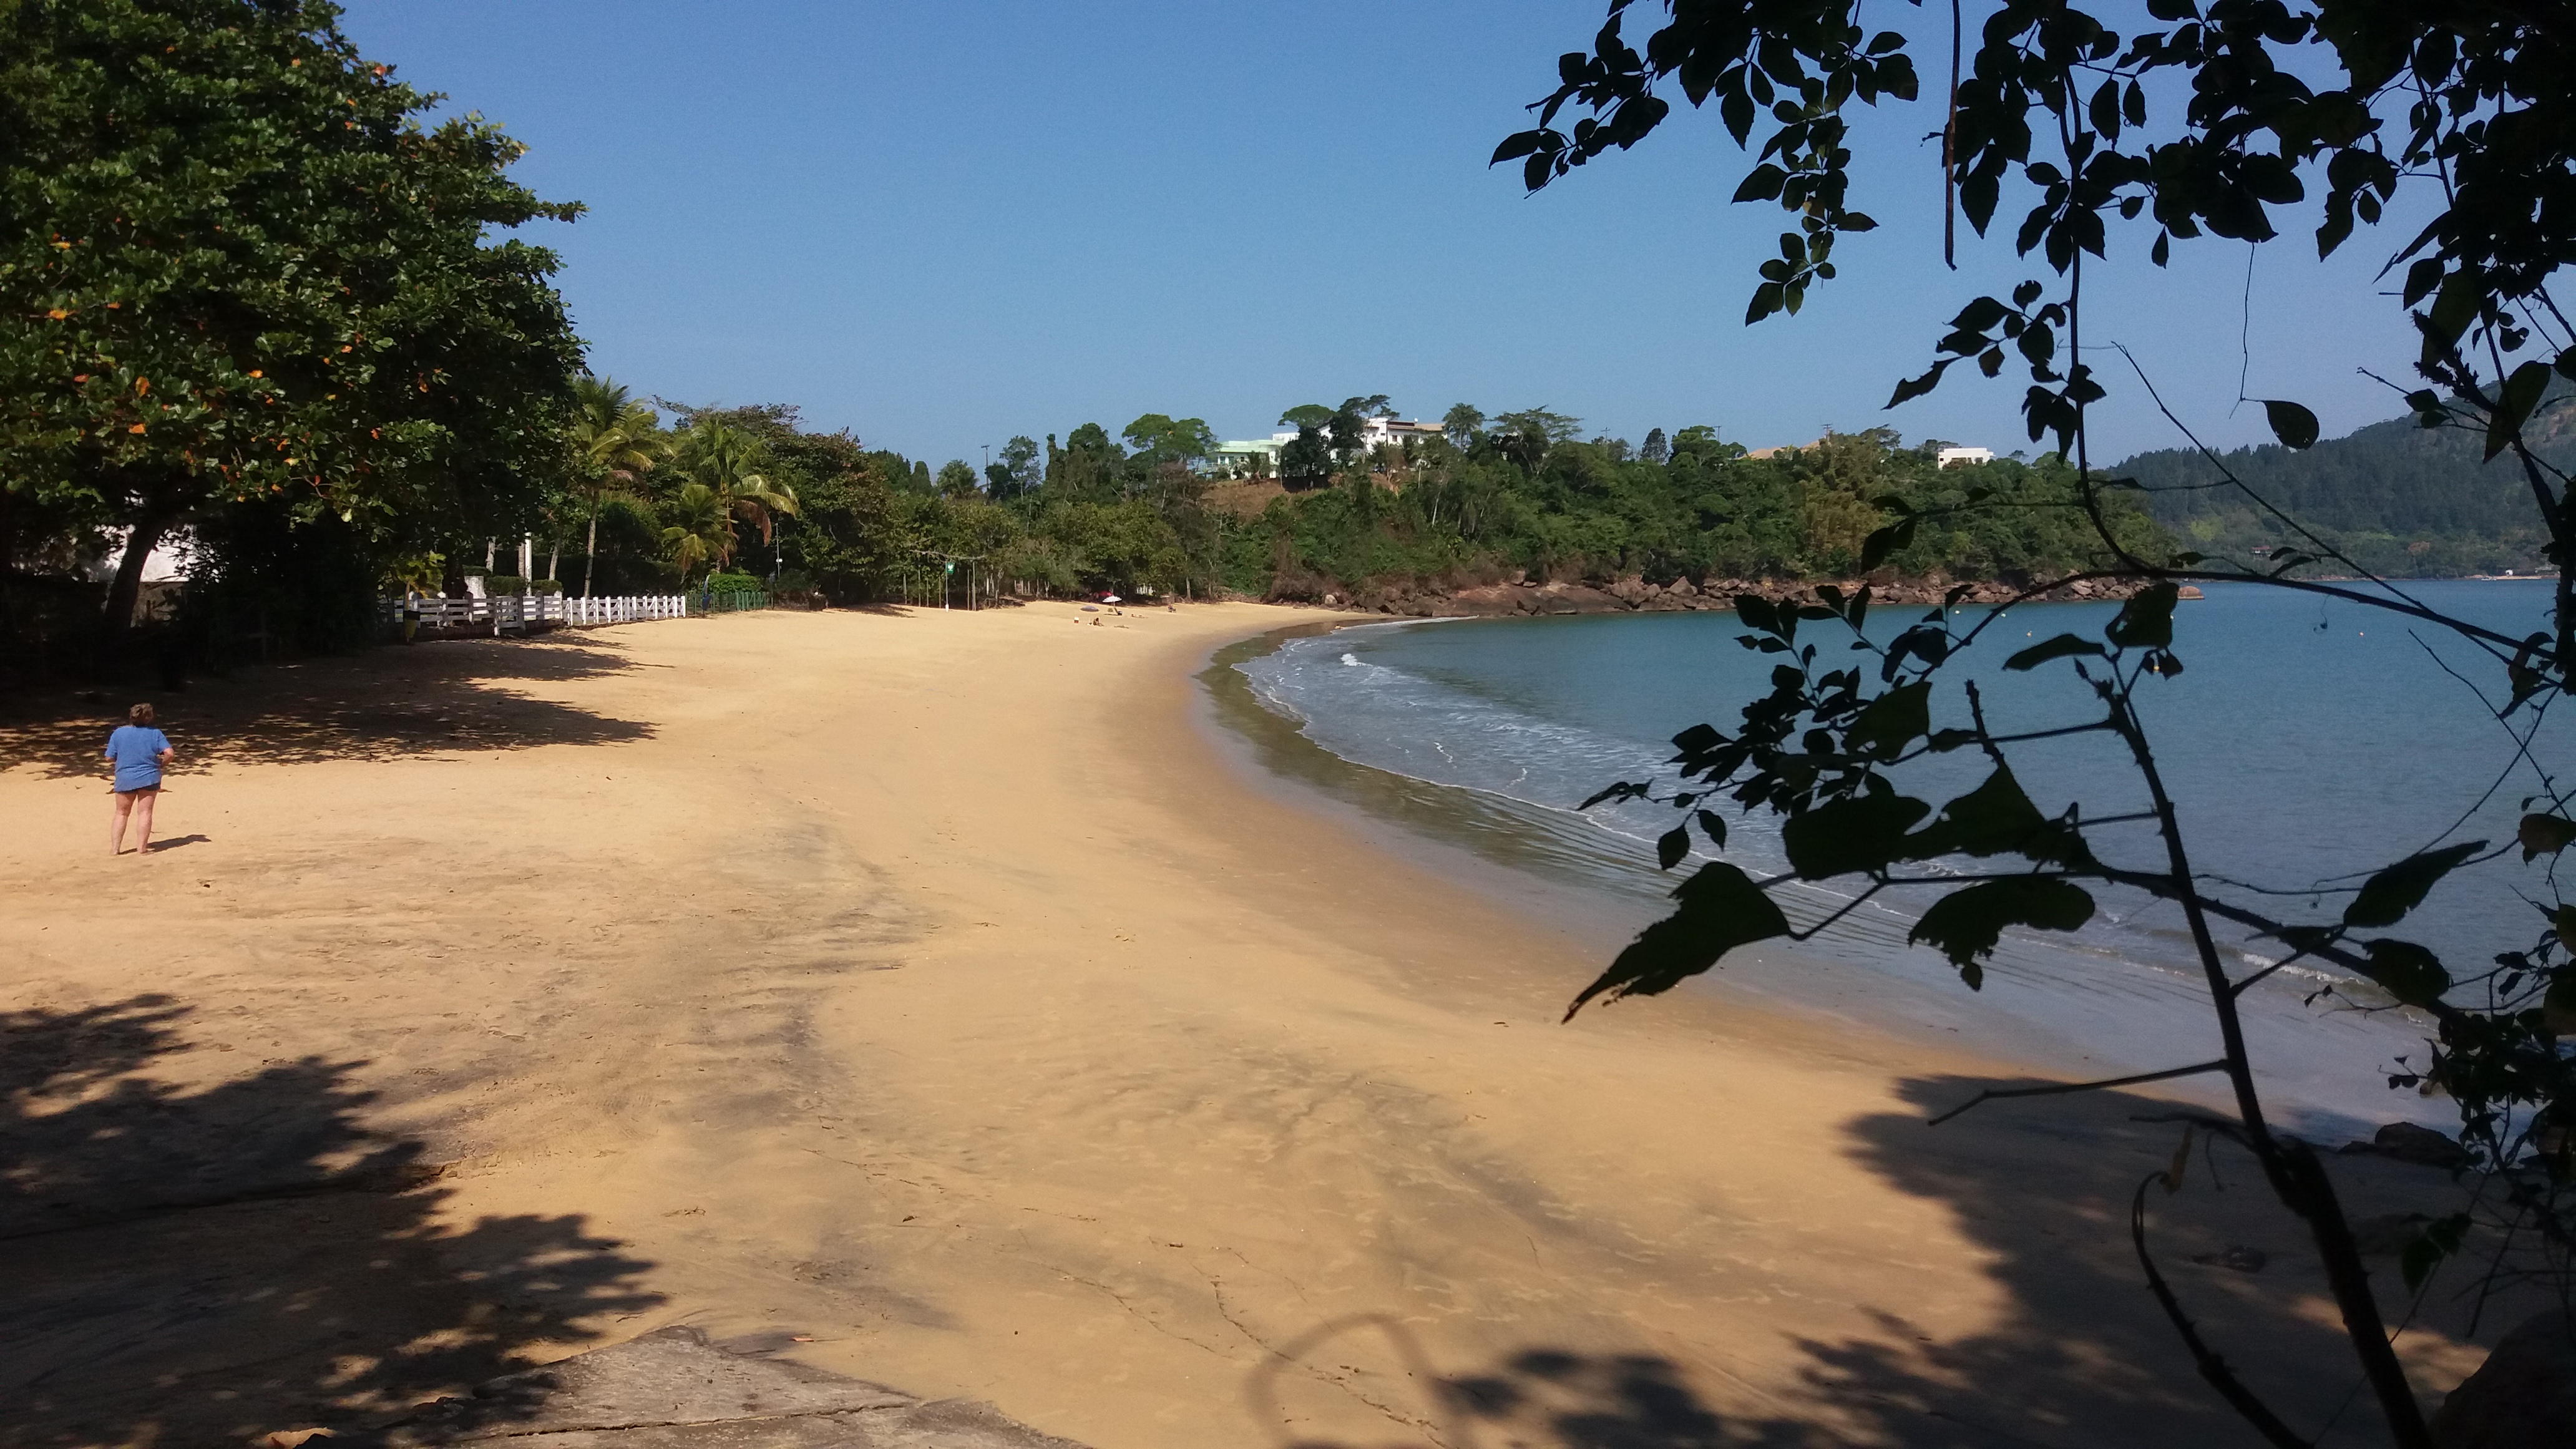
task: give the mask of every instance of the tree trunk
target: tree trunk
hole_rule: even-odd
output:
[[[116,572],[111,582],[104,613],[107,635],[112,643],[121,643],[130,632],[146,560],[168,532],[168,521],[147,514],[136,521],[131,530]]]
[[[585,576],[582,597],[588,600],[592,595],[592,576],[595,565],[597,512],[595,505],[589,519],[585,558]]]

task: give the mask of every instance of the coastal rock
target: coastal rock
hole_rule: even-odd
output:
[[[1534,579],[1521,570],[1496,583],[1453,588],[1427,582],[1380,585],[1362,592],[1351,602],[1361,609],[1400,617],[1485,617],[1625,611],[1732,610],[1739,598],[1751,596],[1782,603],[1820,603],[1819,589],[1831,585],[1850,598],[1866,585],[1877,603],[1906,607],[1943,605],[1956,587],[1959,605],[2000,605],[2018,598],[2025,585],[1993,579],[1960,586],[1940,575],[1906,580],[1883,570],[1869,578],[1798,584],[1784,581],[1678,577],[1661,583],[1630,574],[1602,586]],[[2139,586],[2125,580],[2082,580],[2039,597],[2049,601],[2119,601],[2134,596]]]
[[[2408,1122],[2393,1122],[2380,1126],[2370,1143],[2353,1142],[2340,1149],[2340,1153],[2378,1155],[2400,1161],[2449,1170],[2466,1166],[2470,1159],[2468,1151],[2453,1138],[2439,1131]]]
[[[2224,1267],[2235,1271],[2249,1273],[2262,1271],[2268,1264],[2268,1255],[2259,1248],[2238,1244],[2215,1252],[2193,1255],[2189,1261],[2205,1266]]]
[[[2550,1309],[2520,1324],[2500,1341],[2483,1365],[2448,1395],[2430,1425],[2438,1449],[2576,1449],[2576,1328],[2562,1309]]]

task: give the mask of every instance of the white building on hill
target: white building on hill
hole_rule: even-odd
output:
[[[1956,465],[1974,465],[1994,462],[1996,456],[1990,448],[1966,446],[1952,446],[1939,449],[1936,456],[1938,466],[1944,468]]]
[[[1281,450],[1298,436],[1294,429],[1274,433],[1266,439],[1220,442],[1210,459],[1221,468],[1249,467],[1257,459],[1261,460],[1261,470],[1275,475]],[[1424,439],[1444,436],[1442,427],[1435,423],[1371,417],[1364,427],[1363,446],[1371,450],[1381,445],[1401,446],[1406,439]]]

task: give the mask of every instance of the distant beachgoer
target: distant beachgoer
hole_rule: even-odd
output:
[[[164,734],[154,727],[155,713],[151,703],[138,703],[129,710],[129,723],[112,731],[102,755],[114,765],[111,854],[121,855],[129,817],[138,828],[137,859],[148,853],[156,798],[161,788],[163,771],[175,754]]]

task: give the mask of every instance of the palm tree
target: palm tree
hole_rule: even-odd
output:
[[[688,482],[662,510],[667,522],[661,537],[680,569],[683,587],[692,568],[711,559],[718,568],[731,556],[735,541],[730,513],[715,490],[700,482]]]
[[[758,524],[764,545],[772,540],[775,515],[795,516],[798,506],[792,488],[757,471],[768,463],[766,452],[758,440],[714,418],[701,417],[693,423],[677,449],[696,484],[709,490],[727,516],[737,516]],[[729,544],[722,557],[729,560],[732,550]]]
[[[572,380],[576,414],[568,430],[569,441],[584,469],[585,491],[590,506],[583,597],[591,597],[598,515],[609,495],[632,492],[639,475],[652,469],[665,448],[658,431],[658,415],[652,407],[633,400],[627,388],[586,372]]]

